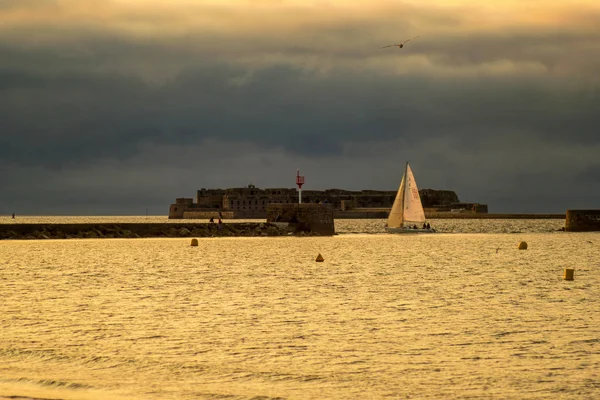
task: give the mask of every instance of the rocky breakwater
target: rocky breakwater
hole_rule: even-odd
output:
[[[225,223],[221,224],[213,223],[182,223],[178,224],[164,223],[158,224],[125,223],[121,224],[0,224],[0,239],[35,240],[44,239],[137,238],[164,237],[168,238],[191,237],[229,237],[240,236],[244,237],[263,236],[286,236],[290,235],[305,236],[320,236],[319,232],[310,232],[297,230],[290,227],[283,227],[268,223]]]

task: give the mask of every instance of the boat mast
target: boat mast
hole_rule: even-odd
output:
[[[402,206],[403,204],[402,211],[402,224],[403,226],[405,221],[404,216],[404,210],[406,207],[406,200],[405,195],[406,191],[406,187],[408,184],[408,177],[407,173],[408,169],[408,162],[406,162],[404,174],[404,178],[405,182],[404,186],[402,188]]]

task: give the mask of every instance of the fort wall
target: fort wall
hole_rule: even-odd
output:
[[[202,189],[198,190],[195,204],[191,199],[185,198],[177,199],[176,203],[171,205],[169,211],[169,219],[198,218],[205,218],[211,210],[218,211],[229,211],[233,212],[232,218],[245,219],[266,217],[268,206],[275,204],[298,204],[298,190],[294,188],[274,188],[260,189],[250,184],[249,187],[224,189]],[[324,203],[331,204],[334,211],[348,211],[364,209],[371,212],[375,209],[390,209],[396,197],[397,191],[379,191],[373,190],[351,191],[340,189],[329,189],[325,190],[302,190],[302,204],[315,204]],[[461,203],[455,192],[446,190],[420,189],[420,193],[424,208],[434,207],[438,211],[451,211],[457,209],[479,213],[488,213],[487,205],[475,203]],[[339,215],[343,218],[344,212]]]
[[[191,210],[184,211],[182,219],[208,219],[212,218],[216,220],[219,218],[228,219],[234,219],[234,212],[230,211],[220,211],[213,209],[200,209],[196,210],[190,209]]]
[[[182,219],[186,209],[193,207],[193,199],[189,198],[177,198],[175,203],[170,205],[169,212],[169,218],[178,219]]]

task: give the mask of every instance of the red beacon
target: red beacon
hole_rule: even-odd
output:
[[[300,205],[302,201],[301,196],[302,185],[305,183],[305,178],[304,176],[300,176],[299,172],[299,168],[297,171],[296,182],[297,186],[298,184],[299,192],[299,203]]]

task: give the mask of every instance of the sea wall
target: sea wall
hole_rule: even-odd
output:
[[[231,236],[259,236],[306,235],[317,236],[321,233],[308,231],[298,232],[282,227],[267,223],[186,223],[120,223],[118,224],[0,224],[0,240],[5,239],[64,239],[87,238],[139,238],[162,237],[208,237]]]
[[[566,214],[565,227],[565,231],[579,232],[588,231],[600,231],[600,210],[567,210]]]

